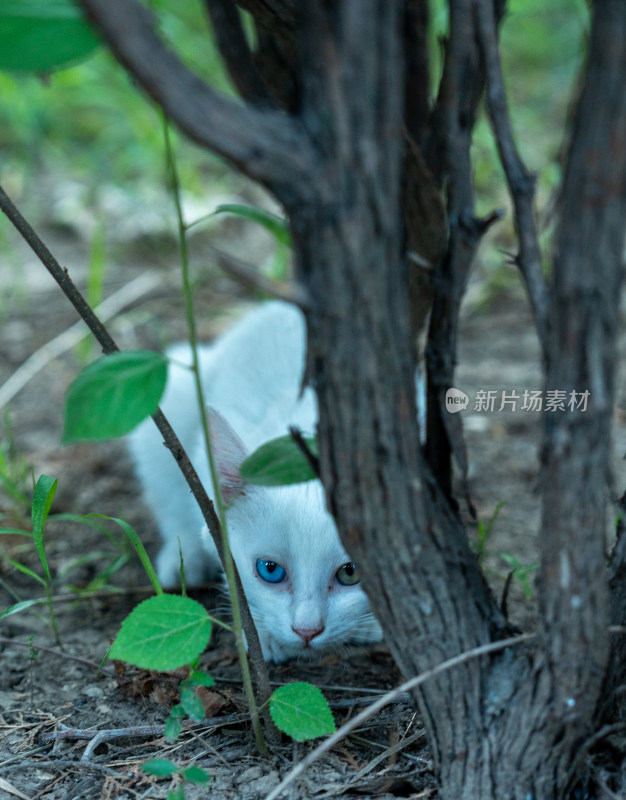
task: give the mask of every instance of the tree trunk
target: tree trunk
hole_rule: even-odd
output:
[[[353,19],[354,4],[342,3],[342,11],[312,12],[302,23],[313,49],[324,34],[326,50],[305,104],[313,120],[331,122],[310,132],[323,157],[315,180],[306,188],[311,202],[289,209],[303,279],[309,294],[309,372],[320,402],[319,440],[322,474],[329,504],[347,549],[359,564],[363,581],[397,663],[407,677],[425,670],[439,661],[507,634],[507,626],[485,585],[460,522],[422,455],[415,416],[414,357],[401,222],[402,85],[396,29],[401,3],[384,2]],[[430,736],[443,798],[561,798],[576,774],[577,752],[591,728],[608,654],[608,612],[604,555],[605,496],[622,236],[616,235],[623,188],[605,186],[606,168],[592,161],[601,151],[598,138],[619,130],[620,102],[610,107],[588,138],[588,97],[595,80],[592,49],[589,78],[580,101],[565,189],[573,207],[564,206],[550,305],[551,332],[547,355],[547,388],[591,394],[586,411],[549,415],[544,446],[543,554],[540,628],[536,644],[468,663],[420,689],[417,700]],[[607,47],[608,29],[624,17],[616,3],[598,3],[593,37],[599,50]],[[569,184],[588,180],[594,194],[593,232],[580,227],[590,192]],[[608,239],[599,260],[587,252],[604,230]],[[365,65],[358,58],[358,41],[376,42]],[[624,156],[611,151],[611,158],[619,166]],[[304,50],[307,64],[316,56]]]

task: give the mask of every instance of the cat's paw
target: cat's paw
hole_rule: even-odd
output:
[[[287,646],[279,642],[272,636],[266,633],[259,633],[259,637],[262,650],[265,661],[281,664],[297,655],[297,648]]]
[[[185,584],[189,586],[197,586],[213,580],[219,573],[219,567],[208,552],[203,547],[197,548],[186,547],[182,552],[184,567],[184,574]],[[160,551],[156,560],[156,570],[160,583],[167,588],[176,588],[181,586],[181,567],[180,560],[181,554],[177,542],[167,542]]]

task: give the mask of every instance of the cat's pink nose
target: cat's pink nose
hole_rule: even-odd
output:
[[[308,646],[312,640],[319,635],[324,631],[324,627],[316,628],[307,628],[293,627],[292,625],[292,630],[302,638],[306,646]]]

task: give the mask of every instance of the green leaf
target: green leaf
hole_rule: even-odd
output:
[[[185,712],[181,705],[174,705],[170,711],[170,714],[165,725],[164,735],[166,740],[170,742],[173,742],[177,740],[182,730],[183,720],[185,716]]]
[[[9,607],[0,613],[0,619],[6,617],[37,604],[45,602],[41,600],[32,599],[30,600],[22,601],[15,604]]]
[[[105,519],[113,522],[121,528],[135,550],[148,577],[154,588],[157,595],[164,593],[146,550],[137,533],[128,523],[120,518],[113,517],[106,515],[92,513],[82,517],[77,516],[75,521],[83,521],[87,519]]]
[[[55,495],[58,483],[57,479],[51,477],[46,475],[41,475],[35,486],[33,497],[32,508],[33,535],[35,545],[47,579],[50,582],[51,576],[44,548],[44,534],[45,522]]]
[[[34,579],[44,586],[46,585],[46,581],[38,574],[28,567],[12,559],[7,557],[7,561],[16,569],[20,572]]]
[[[211,687],[215,685],[214,679],[207,673],[201,670],[193,670],[184,683],[187,683],[191,686],[198,686]]]
[[[241,475],[244,480],[252,484],[267,486],[287,485],[316,479],[316,475],[308,461],[291,436],[287,435],[272,440],[262,445],[245,459],[241,465]],[[304,437],[304,441],[314,455],[317,455],[316,439]]]
[[[223,204],[218,206],[214,213],[215,215],[225,213],[231,214],[237,216],[256,222],[267,230],[275,239],[280,244],[288,247],[292,246],[291,238],[288,226],[286,221],[272,213],[256,207],[239,204]]]
[[[167,361],[162,355],[151,351],[137,350],[117,353],[102,357],[85,368],[71,384],[67,393],[66,400],[63,441],[65,443],[87,440],[99,440],[123,436],[127,434],[142,421],[156,411],[165,387],[167,374]]]
[[[297,741],[304,741],[333,733],[336,729],[331,710],[322,692],[316,687],[309,683],[299,682],[280,687],[274,691],[270,699],[270,712],[273,720],[277,727]]]
[[[156,758],[145,761],[140,768],[148,774],[160,777],[166,777],[178,772],[178,767],[174,762],[168,759],[160,758]]]
[[[0,535],[22,535],[32,537],[32,532],[26,531],[22,529],[12,528],[0,528]]]
[[[199,784],[203,784],[207,783],[211,780],[211,776],[203,769],[197,766],[192,766],[180,771],[180,773],[184,780],[191,783]]]
[[[186,664],[203,652],[210,638],[211,623],[206,611],[201,604],[187,597],[168,594],[161,594],[141,602],[123,622],[121,629],[109,652],[111,658],[125,661],[141,668],[162,671],[173,670]]]
[[[3,0],[0,4],[0,69],[41,73],[70,64],[84,58],[100,45],[101,41],[95,30],[87,23],[74,0]]]
[[[205,717],[204,707],[200,699],[196,695],[193,689],[189,687],[185,688],[181,688],[181,704],[188,716],[195,721],[202,721]]]

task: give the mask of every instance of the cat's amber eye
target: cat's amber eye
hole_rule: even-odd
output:
[[[360,583],[360,578],[359,573],[354,563],[346,563],[340,567],[336,574],[337,579],[341,585],[350,586]]]

